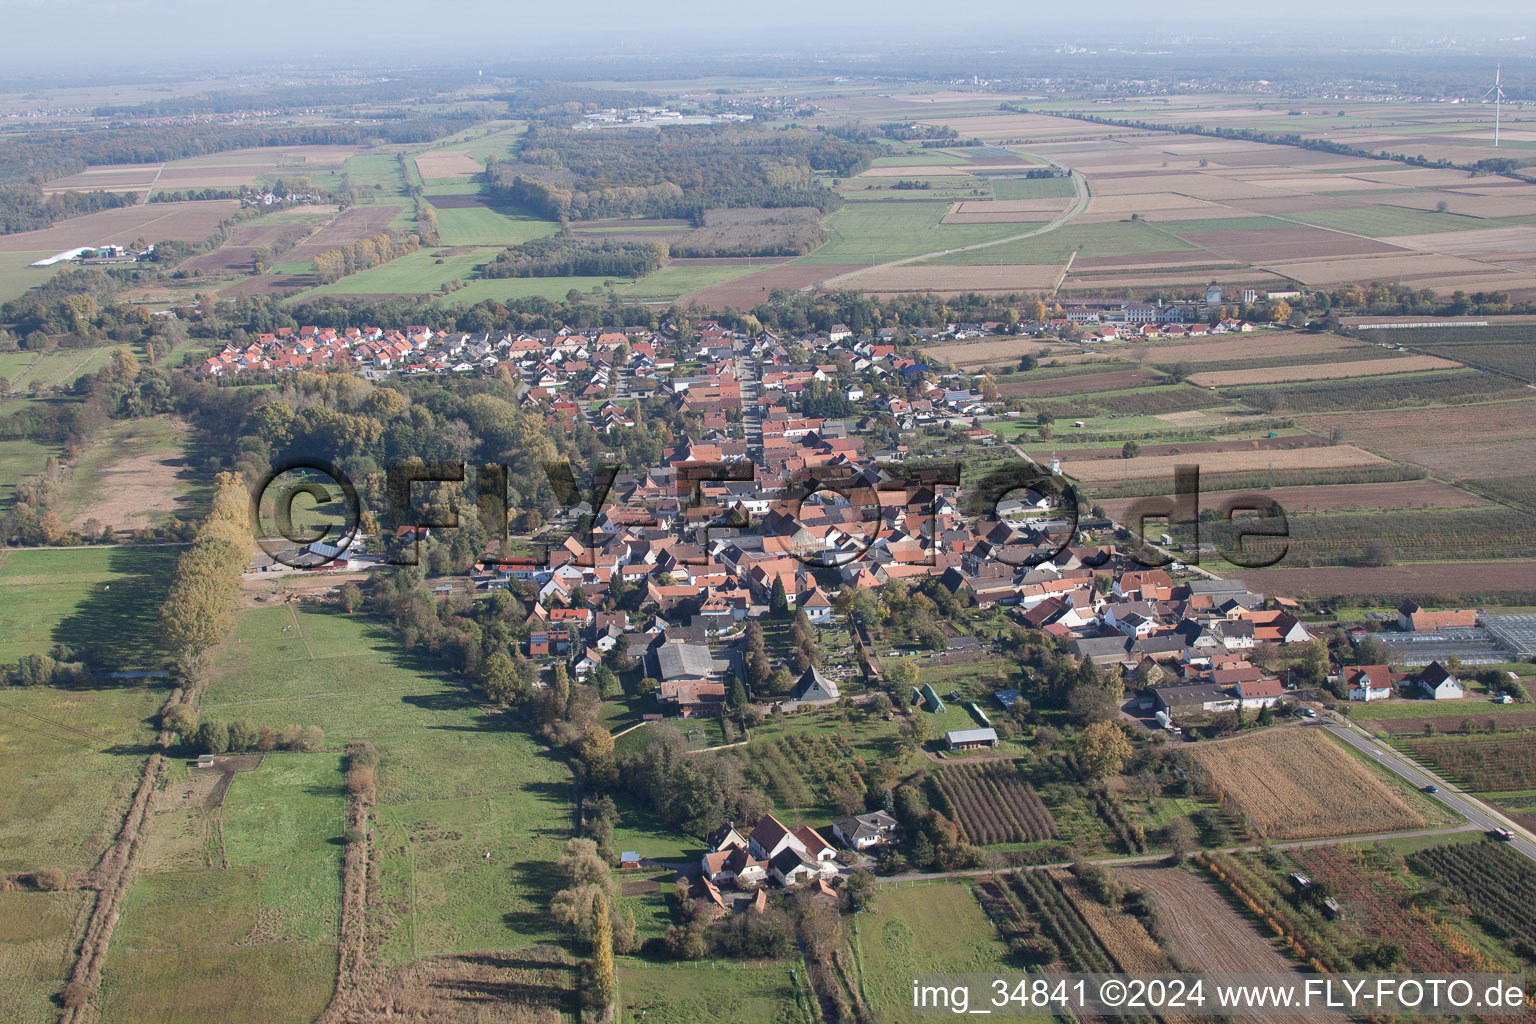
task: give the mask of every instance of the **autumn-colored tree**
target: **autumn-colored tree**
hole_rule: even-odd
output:
[[[1101,721],[1085,729],[1079,737],[1077,748],[1077,757],[1080,768],[1093,779],[1101,780],[1118,774],[1134,752],[1122,728],[1114,721]]]

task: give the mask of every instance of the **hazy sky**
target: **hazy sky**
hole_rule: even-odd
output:
[[[298,54],[348,60],[383,49],[426,65],[436,60],[530,56],[542,46],[586,46],[634,54],[714,39],[738,47],[758,41],[779,48],[796,40],[849,52],[866,45],[933,40],[992,48],[1005,40],[1090,43],[1095,36],[1140,25],[1161,33],[1201,33],[1209,28],[1270,33],[1344,31],[1365,39],[1402,31],[1440,31],[1460,37],[1536,34],[1529,0],[1351,0],[1293,0],[1270,12],[1229,0],[1079,0],[1070,4],[975,0],[960,6],[964,20],[943,19],[946,6],[926,0],[779,0],[769,3],[615,0],[563,4],[466,0],[273,0],[252,4],[181,0],[0,0],[0,21],[7,33],[6,62],[15,67],[82,71],[82,65],[199,66],[233,54],[253,62]]]

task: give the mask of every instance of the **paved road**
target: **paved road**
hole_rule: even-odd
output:
[[[1420,789],[1428,785],[1435,785],[1438,790],[1433,797],[1468,820],[1473,827],[1485,831],[1505,827],[1515,833],[1515,839],[1509,845],[1532,861],[1536,861],[1536,843],[1527,831],[1453,784],[1405,757],[1386,744],[1366,734],[1353,725],[1328,721],[1324,726],[1340,739],[1368,755],[1388,769]]]
[[[1007,244],[1050,232],[1064,225],[1083,212],[1089,202],[1090,194],[1085,178],[1077,170],[1070,170],[1052,161],[1047,161],[1060,169],[1067,170],[1076,191],[1076,200],[1070,208],[1054,220],[1031,230],[988,241],[949,249],[937,250],[881,263],[824,279],[802,287],[799,291],[806,292],[840,285],[857,276],[881,269],[904,266],[942,255],[969,251]]]

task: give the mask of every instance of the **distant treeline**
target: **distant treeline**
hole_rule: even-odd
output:
[[[684,126],[610,133],[564,131],[536,126],[522,139],[516,160],[493,163],[486,173],[491,190],[544,216],[561,221],[615,217],[687,218],[701,224],[705,210],[733,207],[814,207],[826,213],[840,205],[840,198],[816,178],[818,172],[846,178],[867,169],[881,148],[875,143],[845,139],[832,133],[754,126]]]
[[[82,192],[74,191],[45,195],[40,187],[32,184],[0,185],[0,234],[10,234],[48,227],[56,221],[104,210],[133,205],[138,200],[134,193]]]
[[[668,249],[664,243],[609,240],[598,242],[581,240],[565,234],[546,238],[535,239],[505,250],[493,261],[481,268],[480,276],[486,278],[585,276],[638,278],[660,269],[668,262]]]
[[[263,91],[229,90],[145,101],[137,104],[97,107],[92,116],[108,118],[158,118],[231,113],[252,110],[334,108],[415,100],[426,94],[456,91],[475,81],[475,73],[465,70],[392,72],[386,80],[354,84],[319,82],[270,89]],[[374,117],[391,115],[369,114]],[[408,112],[397,115],[409,117]]]
[[[465,129],[483,120],[482,115],[456,112],[415,118],[381,120],[377,123],[268,127],[212,124],[116,125],[74,133],[35,132],[11,137],[0,150],[0,182],[43,182],[82,171],[87,167],[121,163],[156,163],[250,147],[305,145],[363,145],[375,141],[396,144],[425,143]]]
[[[156,191],[149,196],[148,203],[170,203],[188,201],[201,201],[239,199],[243,191],[239,189],[202,188],[177,191]]]

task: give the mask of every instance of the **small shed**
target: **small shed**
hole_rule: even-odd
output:
[[[196,767],[201,768],[210,768],[214,766],[214,755],[210,754],[200,754],[196,763]]]
[[[623,851],[620,856],[620,870],[640,870],[641,866],[641,858],[637,851]]]

